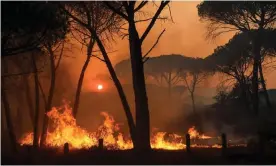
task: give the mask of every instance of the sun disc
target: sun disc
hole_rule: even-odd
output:
[[[97,87],[98,90],[102,90],[103,88],[103,87],[100,83]]]

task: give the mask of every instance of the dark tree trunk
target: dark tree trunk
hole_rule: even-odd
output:
[[[191,92],[191,96],[192,104],[193,112],[196,116],[196,108],[195,103],[194,92]]]
[[[23,133],[23,118],[22,105],[24,102],[23,98],[24,100],[23,93],[25,92],[21,91],[23,92],[18,92],[16,96],[18,104],[16,115],[15,131],[16,137],[16,138],[20,138]]]
[[[130,133],[134,147],[134,149],[137,145],[136,144],[136,129],[133,117],[125,94],[123,90],[123,88],[117,76],[109,58],[104,46],[99,38],[95,32],[93,32],[93,34],[104,58],[106,64],[112,79],[115,85],[122,103],[127,119],[130,132]]]
[[[244,105],[246,110],[249,111],[250,111],[249,100],[248,102],[248,97],[247,93],[248,89],[246,86],[246,82],[244,78],[243,78],[242,82],[241,80],[238,80],[241,88],[241,93],[242,97],[241,95],[243,102],[244,100]]]
[[[21,111],[19,107],[17,108],[16,121],[16,134],[17,138],[20,138],[22,134],[23,130],[22,131],[23,125],[22,127],[23,123],[22,125],[23,120],[22,122],[22,116],[23,116]]]
[[[266,103],[269,109],[270,107],[271,109],[271,104],[268,93],[267,91],[265,82],[263,73],[262,69],[262,65],[263,64],[259,63],[259,71],[261,83],[263,89],[263,93],[266,101]]]
[[[34,110],[32,98],[30,92],[30,87],[29,82],[26,76],[23,76],[23,77],[25,84],[25,90],[26,88],[25,93],[25,95],[28,107],[29,113],[30,118],[33,126],[34,128],[34,122],[35,124],[34,119]]]
[[[172,82],[171,73],[172,75],[171,71],[169,74],[168,83],[168,93],[170,101],[171,104],[171,96]]]
[[[261,55],[260,56],[261,46],[258,35],[254,38],[253,43],[253,48],[254,60],[253,69],[252,86],[252,90],[253,106],[255,114],[258,114],[259,108],[259,96],[258,92],[259,88],[258,77],[258,72],[259,66]]]
[[[141,151],[148,151],[151,149],[150,142],[150,116],[148,106],[148,101],[144,76],[144,69],[142,56],[141,43],[137,30],[135,26],[134,17],[129,16],[130,18],[134,18],[129,22],[129,40],[130,50],[131,60],[132,72],[133,86],[135,98],[136,123],[136,137],[137,145],[136,150]]]
[[[39,91],[39,82],[38,77],[37,68],[34,55],[32,53],[32,62],[34,74],[35,91],[35,110],[34,121],[33,132],[34,134],[33,145],[36,149],[39,145],[39,136],[38,132],[39,122],[39,101],[40,103],[39,98],[40,98],[39,93],[40,89]]]
[[[49,54],[50,59],[51,73],[51,82],[49,91],[48,96],[47,104],[45,110],[43,125],[41,136],[40,147],[44,146],[46,139],[47,135],[47,131],[48,127],[49,119],[47,115],[47,113],[51,110],[52,104],[52,100],[54,95],[55,83],[55,67],[54,54],[51,48],[50,47],[46,48],[48,49],[50,56]]]
[[[10,106],[8,102],[7,96],[5,90],[2,88],[1,93],[2,100],[4,108],[6,119],[7,129],[9,134],[11,145],[13,152],[17,152],[17,143],[16,136],[14,132],[14,129],[11,117],[11,111]],[[3,87],[4,83],[4,79],[6,78],[2,78],[2,84],[1,86]]]
[[[75,99],[73,111],[73,116],[76,118],[79,106],[79,102],[82,86],[84,77],[86,69],[87,69],[91,56],[92,49],[89,56],[88,54],[87,57],[87,58],[82,68],[78,83],[76,94]]]

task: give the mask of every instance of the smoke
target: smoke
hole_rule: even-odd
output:
[[[201,2],[171,2],[171,8],[173,21],[158,21],[146,39],[143,44],[143,53],[146,53],[152,46],[163,29],[167,29],[156,46],[148,56],[158,56],[166,54],[180,54],[193,57],[205,57],[211,54],[217,46],[224,45],[234,35],[230,32],[219,37],[214,41],[206,40],[206,24],[201,22],[197,14],[197,5]],[[111,81],[96,79],[96,75],[103,74],[109,75],[105,63],[95,58],[92,58],[85,73],[81,95],[79,113],[77,117],[79,125],[83,126],[89,130],[94,131],[102,121],[100,113],[104,111],[114,116],[115,120],[124,124],[124,128],[128,128],[122,105],[114,85]],[[161,130],[174,132],[176,129],[184,134],[186,122],[185,117],[192,112],[191,107],[191,102],[189,96],[185,97],[175,94],[173,101],[170,105],[166,90],[155,87],[148,91],[151,120],[151,126]],[[60,106],[63,98],[73,102],[76,89],[81,70],[86,58],[86,49],[77,42],[72,40],[73,47],[72,52],[66,52],[67,56],[63,58],[58,70],[57,78],[57,82],[54,102],[55,106]],[[109,54],[113,66],[122,60],[129,58],[129,47],[127,38],[122,39],[118,36],[115,42],[109,44],[108,52],[115,51]],[[213,77],[196,91],[197,95],[206,96],[209,98],[198,99],[197,102],[205,104],[210,102],[215,90],[214,88],[220,80],[216,77]],[[123,85],[134,116],[134,99],[132,85]],[[276,88],[276,82],[272,80],[276,77],[276,72],[270,72],[266,79],[268,88]],[[143,22],[138,25],[140,36],[148,24],[148,22]],[[203,129],[207,131],[215,130],[213,125],[207,122]],[[104,85],[103,91],[97,93],[96,88],[99,83]],[[157,7],[150,5],[147,9],[149,13],[153,13]],[[170,13],[167,7],[161,15],[170,17]],[[224,128],[228,133],[232,131],[228,128]],[[46,85],[44,85],[48,91],[47,81],[44,81]],[[26,103],[22,109],[27,110]],[[41,113],[43,113],[44,109],[41,109]],[[43,103],[40,108],[43,108]]]
[[[221,35],[213,41],[206,39],[206,23],[200,21],[198,16],[196,6],[201,2],[172,2],[170,6],[173,20],[163,21],[159,20],[153,28],[144,42],[142,49],[145,54],[153,45],[163,29],[166,29],[159,42],[149,55],[150,57],[154,56],[158,56],[166,54],[181,54],[187,56],[204,58],[212,53],[217,46],[224,45],[233,36],[233,32]],[[109,112],[118,120],[123,122],[127,126],[126,120],[120,100],[112,81],[97,79],[96,76],[100,74],[109,75],[105,64],[96,58],[92,58],[86,71],[84,79],[81,97],[80,109],[78,117],[80,123],[90,128],[94,128],[99,122],[100,112],[105,111]],[[174,103],[169,105],[165,90],[156,89],[148,91],[149,104],[151,113],[151,122],[153,127],[162,128],[166,130],[173,130],[181,125],[187,124],[186,122],[180,123],[175,121],[184,121],[182,117],[192,112],[191,107],[191,102],[189,96],[183,97],[176,97]],[[64,58],[63,60],[70,75],[70,81],[76,88],[82,67],[86,58],[86,51],[85,46],[81,51],[81,44],[74,42],[73,58]],[[127,37],[122,39],[118,36],[115,43],[109,43],[108,51],[113,53],[109,54],[113,66],[122,60],[129,58],[129,47]],[[219,77],[211,77],[197,89],[196,94],[201,97],[197,102],[200,105],[209,104],[213,102],[212,98],[215,94],[215,88],[219,81]],[[132,89],[132,85],[124,85],[125,90],[132,110],[134,110],[134,98]],[[276,74],[275,72],[267,76],[268,88],[276,87],[276,82],[270,81]],[[141,36],[149,22],[140,22],[137,28]],[[155,5],[149,5],[146,9],[147,12],[145,17],[152,15],[156,10]],[[106,97],[99,97],[100,93],[95,92],[98,84],[104,84],[104,90],[101,95]],[[162,17],[170,17],[170,13],[167,7],[162,13]],[[215,127],[211,125],[205,125],[206,131]]]

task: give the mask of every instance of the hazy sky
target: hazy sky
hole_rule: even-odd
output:
[[[158,56],[164,54],[182,54],[186,56],[203,57],[210,55],[217,46],[225,44],[234,35],[230,33],[226,34],[219,37],[214,41],[207,40],[205,37],[206,33],[206,24],[201,22],[198,16],[196,7],[199,2],[186,2],[172,2],[171,7],[172,15],[174,23],[170,22],[163,22],[159,21],[152,30],[143,45],[143,52],[147,52],[163,29],[166,28],[166,30],[155,49],[151,52],[150,56]],[[96,87],[97,81],[93,80],[96,74],[108,72],[107,71],[105,64],[97,59],[93,58],[90,63],[85,76],[84,85],[84,91],[93,89]],[[69,67],[69,69],[73,82],[77,84],[78,78],[86,57],[85,49],[81,52],[78,45],[74,46],[79,48],[74,51],[74,56],[77,58],[65,60]],[[126,37],[124,40],[118,39],[116,43],[112,45],[112,49],[117,51],[109,55],[114,65],[122,59],[127,59],[129,55],[128,41]],[[267,72],[266,75],[268,88],[276,88],[276,81],[272,80],[276,77],[276,72]],[[162,14],[162,16],[168,16],[170,10],[166,9]],[[149,5],[149,11],[155,11],[154,5]],[[144,30],[145,24],[139,25],[140,32]]]

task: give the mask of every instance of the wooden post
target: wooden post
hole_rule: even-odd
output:
[[[222,133],[221,137],[222,145],[222,155],[225,155],[227,147],[227,138],[225,133]]]
[[[189,154],[191,152],[190,143],[190,135],[188,134],[186,134],[186,149]]]
[[[64,154],[68,154],[69,152],[69,143],[65,143],[64,146]]]
[[[98,140],[99,145],[98,146],[99,150],[103,150],[103,145],[104,147],[103,143],[103,139],[102,138]]]

